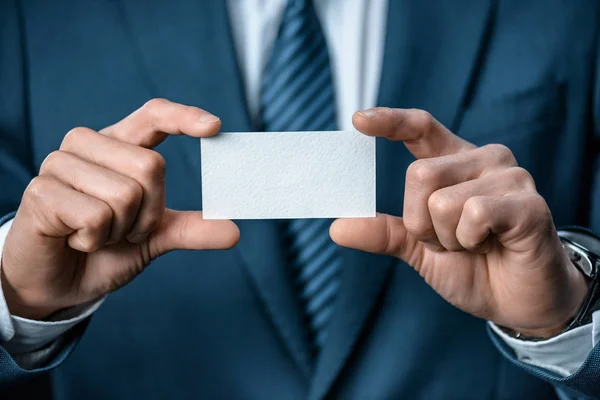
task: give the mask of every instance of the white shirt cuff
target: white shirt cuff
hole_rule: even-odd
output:
[[[563,377],[567,377],[575,373],[582,365],[594,347],[600,340],[600,311],[596,311],[593,315],[593,322],[573,329],[544,341],[530,341],[518,339],[510,336],[492,322],[488,322],[494,332],[510,347],[514,350],[517,359],[523,362],[558,374]]]
[[[20,365],[25,365],[32,368],[45,362],[54,352],[49,350],[54,349],[59,342],[59,338],[70,329],[90,316],[98,309],[104,300],[104,298],[59,311],[48,320],[42,321],[31,320],[11,315],[0,284],[0,342],[11,355],[16,358]],[[0,261],[2,256],[2,250],[13,219],[0,226]],[[0,264],[0,274],[2,273]]]

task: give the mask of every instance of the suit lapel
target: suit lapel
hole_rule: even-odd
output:
[[[134,49],[140,64],[140,68],[149,84],[152,97],[163,97],[179,103],[200,107],[220,117],[223,123],[223,131],[252,131],[251,121],[247,109],[242,80],[235,54],[235,50],[230,28],[230,21],[225,1],[179,0],[151,0],[140,3],[134,0],[121,0],[122,12],[126,25],[130,30]],[[195,174],[196,179],[200,183],[200,164],[198,140],[182,136],[175,143],[192,167],[190,171]]]
[[[379,105],[384,106],[425,109],[451,130],[456,128],[462,115],[462,108],[468,100],[492,29],[491,21],[496,0],[459,0],[455,1],[433,0],[422,2],[407,0],[396,1],[390,0],[388,26],[380,90]]]
[[[177,102],[201,107],[221,117],[224,131],[251,131],[252,127],[245,98],[241,76],[235,55],[235,50],[230,28],[230,22],[225,1],[175,0],[151,0],[141,5],[133,0],[122,0],[123,17],[131,30],[134,47],[138,52],[141,68],[146,74],[154,97],[164,97]],[[291,280],[288,276],[276,221],[236,221],[241,230],[241,240],[234,250],[239,253],[239,258],[265,307],[278,333],[307,380],[311,372],[309,342]],[[197,139],[182,137],[170,143],[189,161],[189,171],[200,185],[200,153]]]
[[[309,399],[318,399],[324,396],[346,362],[369,315],[386,278],[389,273],[392,262],[392,258],[346,249],[342,249],[342,256],[344,260],[342,280],[335,307],[335,312],[328,329],[328,338],[319,358],[310,391]]]
[[[459,123],[462,106],[466,100],[484,46],[491,8],[491,0],[459,1],[432,0],[425,2],[406,0],[399,1],[389,0],[387,30],[378,105],[382,106],[426,109],[446,126],[453,128]],[[310,390],[310,399],[320,399],[325,397],[347,361],[391,271],[392,258],[350,250],[344,250],[344,274],[334,316],[329,327],[329,337],[320,357]],[[404,176],[392,176],[391,172],[378,169],[377,174],[378,197],[377,202],[378,211],[401,215],[402,202],[392,198],[385,189],[403,185]],[[390,164],[390,160],[384,160],[380,157],[396,157],[392,162],[408,163],[412,157],[405,151],[390,151],[392,144],[385,141],[378,141],[378,166]]]

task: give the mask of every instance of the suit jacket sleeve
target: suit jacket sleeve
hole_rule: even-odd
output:
[[[26,62],[24,39],[20,18],[19,5],[16,0],[0,1],[0,224],[13,215],[9,214],[17,209],[24,190],[34,175],[34,170],[28,132],[27,82],[25,78]],[[27,370],[20,367],[0,343],[0,395],[7,388],[21,380],[34,377],[59,365],[73,349],[88,323],[84,322],[71,330],[63,339],[63,345],[53,358],[42,368]]]
[[[562,377],[549,371],[527,364],[518,360],[513,350],[498,336],[488,327],[489,332],[494,343],[510,361],[538,377],[554,385],[561,396],[574,399],[588,398],[600,399],[600,343],[596,344],[581,367],[573,374],[567,377]],[[592,100],[588,115],[591,121],[590,156],[589,166],[591,170],[589,227],[596,233],[600,233],[600,28],[596,35],[596,49],[592,95]]]
[[[597,233],[600,233],[600,29],[599,29],[597,41],[596,72],[595,81],[595,89],[593,105],[591,113],[593,119],[594,135],[592,148],[595,154],[594,167],[592,197],[590,200],[591,208],[591,212],[590,221],[592,229]]]

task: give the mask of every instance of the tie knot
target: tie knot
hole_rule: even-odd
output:
[[[282,19],[279,33],[272,49],[271,57],[264,72],[261,84],[261,107],[262,129],[269,131],[292,131],[299,130],[318,131],[335,130],[337,121],[336,116],[335,95],[327,45],[320,23],[310,0],[289,0],[288,7]]]
[[[288,9],[291,10],[297,11],[301,11],[307,8],[312,4],[312,0],[288,0]]]

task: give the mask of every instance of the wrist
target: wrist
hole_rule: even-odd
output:
[[[569,262],[569,266],[574,272],[570,274],[572,277],[569,281],[567,293],[563,298],[563,303],[567,306],[557,316],[554,322],[538,328],[528,329],[509,329],[510,333],[517,338],[525,338],[545,340],[558,335],[566,331],[578,314],[585,301],[587,294],[590,289],[590,281],[582,272],[578,270]]]
[[[564,272],[558,274],[556,290],[552,291],[554,300],[550,303],[556,305],[551,308],[544,321],[548,322],[536,327],[506,329],[508,333],[518,338],[529,340],[545,340],[560,334],[579,325],[586,323],[585,317],[588,313],[591,299],[595,297],[597,286],[595,279],[594,258],[590,259],[582,253],[577,245],[567,239],[561,237],[562,249],[560,253],[562,260],[559,270]]]
[[[41,306],[29,305],[24,295],[13,286],[7,278],[5,272],[2,267],[2,260],[0,257],[0,282],[1,290],[0,295],[3,294],[9,313],[14,316],[32,320],[44,320],[53,313],[58,309]]]

